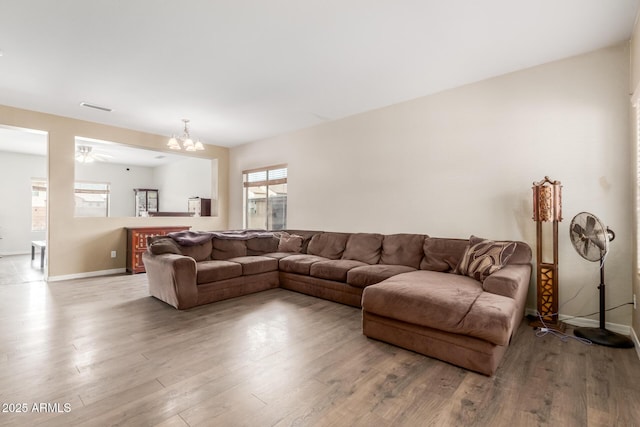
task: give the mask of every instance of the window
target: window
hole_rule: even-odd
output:
[[[45,231],[46,229],[47,192],[47,185],[46,180],[32,178],[31,182],[32,200],[32,207],[31,212],[32,216],[31,227],[31,231]]]
[[[244,189],[244,219],[243,223],[245,229],[255,229],[281,230],[286,228],[287,208],[287,165],[282,165],[265,168],[243,171]]]
[[[109,212],[110,188],[110,183],[84,182],[75,182],[74,194],[75,202],[75,217],[109,217]]]

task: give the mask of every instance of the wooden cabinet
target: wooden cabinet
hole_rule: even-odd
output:
[[[188,199],[188,212],[192,214],[197,217],[198,216],[211,216],[211,198],[201,198],[197,197]]]
[[[140,188],[134,189],[135,197],[135,215],[138,217],[145,216],[149,216],[149,213],[154,213],[159,211],[159,195],[157,189],[145,189]]]
[[[128,272],[132,274],[145,272],[145,268],[142,259],[142,254],[147,250],[147,237],[159,236],[178,231],[188,230],[190,226],[178,226],[168,227],[144,227],[126,228],[127,232],[127,263],[126,267]]]

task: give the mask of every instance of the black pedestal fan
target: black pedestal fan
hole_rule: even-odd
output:
[[[611,347],[630,348],[634,346],[633,342],[623,335],[605,329],[605,296],[604,263],[609,247],[609,242],[614,240],[615,236],[614,232],[604,225],[595,215],[585,212],[581,212],[574,217],[570,226],[570,237],[575,250],[584,258],[593,262],[599,261],[600,265],[599,304],[599,327],[583,327],[574,329],[574,335],[587,339],[597,344]]]

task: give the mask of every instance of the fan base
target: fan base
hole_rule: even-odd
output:
[[[612,347],[621,348],[630,348],[634,347],[633,341],[626,336],[601,328],[594,328],[582,327],[574,329],[574,335],[578,337],[587,339],[595,344]]]

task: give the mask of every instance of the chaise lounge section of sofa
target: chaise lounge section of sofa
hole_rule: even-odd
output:
[[[183,309],[278,287],[361,308],[363,315],[363,333],[368,337],[393,344],[488,375],[495,373],[511,338],[524,316],[525,303],[531,275],[531,249],[524,242],[496,242],[474,237],[467,239],[434,238],[419,234],[338,233],[301,230],[289,230],[283,234],[260,231],[225,232],[180,232],[168,237],[152,238],[143,257],[151,295],[179,309]],[[283,245],[284,236],[298,239],[293,252],[290,244]]]

